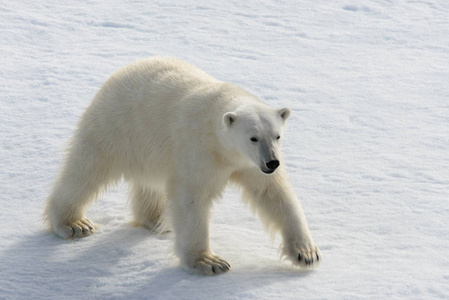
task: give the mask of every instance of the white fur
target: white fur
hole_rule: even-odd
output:
[[[283,163],[276,169],[280,156],[280,141],[290,110],[286,108],[278,110],[271,109],[255,96],[232,84],[219,81],[200,70],[182,61],[170,58],[151,58],[136,62],[112,75],[97,94],[82,118],[71,142],[71,147],[62,171],[48,200],[46,211],[47,221],[56,234],[66,239],[82,237],[92,233],[96,227],[84,215],[86,206],[109,184],[117,181],[123,176],[131,185],[131,206],[136,223],[152,229],[159,229],[166,207],[166,200],[170,203],[172,221],[175,234],[175,251],[181,261],[182,266],[190,272],[202,274],[217,274],[229,270],[229,264],[212,253],[209,244],[209,230],[210,208],[214,199],[218,197],[229,181],[243,188],[244,197],[259,215],[269,230],[282,233],[283,241],[283,253],[296,264],[306,266],[318,263],[320,253],[312,239],[300,204],[287,180]]]

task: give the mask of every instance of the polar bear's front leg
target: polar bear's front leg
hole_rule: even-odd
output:
[[[230,265],[224,260],[212,253],[209,243],[209,232],[210,210],[212,202],[210,198],[198,195],[194,190],[177,186],[170,189],[170,197],[172,201],[171,205],[173,210],[173,225],[175,236],[175,251],[180,259],[182,267],[187,271],[194,274],[207,275],[211,275],[223,273],[230,269]]]
[[[307,267],[317,265],[321,258],[321,255],[318,248],[315,244],[310,233],[303,210],[292,189],[286,177],[285,170],[281,167],[272,175],[264,175],[258,170],[251,170],[244,172],[234,174],[232,180],[242,185],[244,192],[244,196],[259,215],[262,221],[266,226],[270,230],[281,233],[283,240],[282,254],[286,256],[296,265]]]
[[[320,260],[321,256],[320,252],[318,248],[315,244],[307,227],[307,224],[304,224],[298,228],[306,228],[304,229],[294,229],[290,228],[281,230],[281,232],[283,239],[283,246],[282,251],[283,255],[287,256],[294,264],[304,267],[312,267],[318,264]]]

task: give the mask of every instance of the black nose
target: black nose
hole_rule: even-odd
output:
[[[266,164],[267,168],[269,168],[271,170],[275,170],[279,165],[280,164],[278,160],[273,160],[267,163]]]

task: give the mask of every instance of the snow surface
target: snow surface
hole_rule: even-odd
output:
[[[449,299],[449,2],[440,0],[412,1],[403,0],[383,1],[360,0],[312,1],[300,0],[232,1],[109,1],[5,0],[0,3],[0,204],[0,299],[115,299]],[[211,241],[214,251],[229,261],[233,268],[230,273],[215,277],[191,276],[180,269],[173,255],[171,235],[157,236],[142,228],[132,228],[126,202],[128,189],[124,183],[110,189],[88,210],[88,216],[101,227],[89,238],[66,242],[47,232],[41,220],[45,199],[60,168],[64,150],[80,116],[98,89],[113,71],[135,60],[152,55],[170,55],[185,59],[220,79],[234,82],[255,93],[274,107],[289,106],[293,111],[284,141],[285,161],[293,184],[304,207],[312,233],[324,256],[320,267],[314,271],[301,271],[278,258],[279,237],[271,242],[259,221],[240,201],[238,192],[230,189],[214,208],[211,229]]]

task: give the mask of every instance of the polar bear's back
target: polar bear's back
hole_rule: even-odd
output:
[[[202,70],[188,63],[181,60],[169,57],[153,57],[139,60],[118,71],[112,76],[110,80],[118,80],[129,87],[145,86],[149,90],[156,88],[175,88],[178,90],[191,90],[208,84],[220,82]]]
[[[216,90],[222,83],[200,69],[181,60],[168,57],[153,57],[139,60],[115,72],[105,83],[101,89],[97,94],[93,102],[93,107],[97,106],[100,111],[113,110],[114,112],[107,114],[112,117],[116,111],[121,113],[138,108],[149,113],[148,118],[152,114],[159,116],[163,114],[167,117],[173,109],[178,110],[177,106],[181,105],[182,100],[187,98],[193,94],[201,94],[200,91],[209,89]]]

